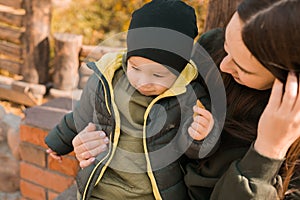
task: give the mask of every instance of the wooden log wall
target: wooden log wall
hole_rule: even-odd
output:
[[[46,83],[48,80],[49,47],[50,23],[51,0],[0,0],[0,68],[8,71],[13,74],[22,75],[24,81],[31,83]]]
[[[19,0],[12,1],[0,0],[0,68],[8,71],[14,74],[21,74],[22,63],[24,63],[23,58],[23,52],[24,52],[22,44],[22,40],[24,36],[25,30],[24,25],[25,15],[25,11],[22,7],[23,1]]]

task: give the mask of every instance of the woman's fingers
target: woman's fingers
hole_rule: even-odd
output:
[[[275,158],[283,158],[289,148],[292,144],[300,135],[300,83],[294,73],[289,73],[284,92],[283,91],[283,84],[276,80],[273,87],[271,96],[268,104],[266,108],[262,114],[258,126],[258,133],[256,141],[254,145],[255,149],[261,154],[268,157]]]
[[[73,139],[72,143],[74,147],[88,142],[91,141],[102,139],[104,139],[106,136],[105,132],[101,131],[98,131],[86,132],[83,131],[81,132]]]
[[[87,167],[88,166],[94,162],[95,161],[95,157],[92,157],[86,160],[81,160],[79,163],[80,167],[83,168]]]
[[[108,137],[100,138],[101,137],[82,143],[79,145],[74,146],[74,152],[77,154],[81,154],[86,152],[94,152],[94,149],[98,149],[102,147],[107,145],[109,142],[109,141]],[[90,156],[95,156],[99,154],[100,153],[96,154],[90,153],[92,155]]]
[[[84,130],[87,132],[96,131],[96,125],[90,122],[89,122],[87,126],[86,126]]]
[[[88,146],[89,147],[85,147],[81,149],[79,149],[77,148],[75,153],[82,159],[87,159],[91,157],[94,157],[107,150],[108,149],[107,144],[103,142],[99,143],[97,142],[93,142],[95,143]]]
[[[294,105],[295,105],[298,93],[298,83],[297,76],[293,73],[289,73],[286,84],[285,89],[284,95],[282,99],[282,101],[281,108],[286,112],[290,112],[292,109],[293,111]]]
[[[294,110],[298,113],[296,114],[299,115],[300,115],[300,75],[299,73],[298,82],[298,93],[296,101],[294,106]],[[299,117],[300,117],[300,116],[297,116]]]
[[[280,82],[277,78],[274,82],[272,89],[272,90],[268,104],[268,106],[275,109],[276,110],[280,107],[282,99],[283,91],[283,84],[284,83]]]

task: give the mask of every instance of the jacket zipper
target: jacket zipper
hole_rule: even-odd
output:
[[[108,161],[103,167],[95,184],[96,186],[102,177],[105,171],[113,156],[113,154],[115,148],[113,147],[114,145],[109,148],[109,151],[105,157],[101,160],[99,162],[95,167],[90,175],[87,183],[85,187],[84,194],[83,192],[82,200],[84,200],[86,199],[86,195],[88,188],[90,184],[91,179],[93,176],[98,167],[99,167],[104,160],[108,158],[109,160]],[[106,104],[106,108],[107,107],[109,113],[111,114],[111,111],[108,105],[108,98],[106,88],[104,82],[104,81],[101,77],[96,74],[101,82],[102,86],[103,85]],[[117,124],[114,132],[116,133],[117,127],[120,127],[119,125],[117,126]],[[112,139],[112,133],[110,136],[110,142]],[[108,157],[110,155],[111,155],[109,159]],[[111,154],[112,149],[113,151]],[[118,136],[120,133],[119,131],[119,133]],[[119,128],[118,130],[120,130]]]

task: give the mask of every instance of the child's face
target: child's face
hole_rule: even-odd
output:
[[[178,77],[174,74],[163,65],[146,58],[137,56],[132,56],[128,59],[127,68],[127,73],[128,79],[131,85],[135,88],[142,94],[146,96],[160,95],[165,91],[171,87],[177,78]]]

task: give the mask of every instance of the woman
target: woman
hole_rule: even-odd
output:
[[[220,70],[230,75],[223,74],[227,95],[228,107],[226,121],[221,138],[220,146],[217,152],[209,158],[188,165],[185,180],[190,190],[190,196],[195,199],[300,199],[300,169],[299,165],[300,145],[300,106],[299,83],[300,61],[300,24],[299,17],[300,1],[256,0],[245,0],[239,6],[226,28],[224,48],[227,54],[220,63]],[[220,51],[218,47],[222,39],[222,31],[216,30],[203,36],[199,41],[218,62]]]
[[[190,199],[237,199],[241,200],[248,199],[300,199],[299,161],[300,147],[300,97],[299,93],[300,49],[300,19],[300,1],[290,0],[245,0],[238,8],[227,27],[225,37],[225,45],[222,36],[222,31],[217,30],[202,36],[199,42],[212,56],[217,63],[220,58],[224,44],[225,50],[227,54],[222,60],[220,66],[221,71],[225,72],[224,81],[226,88],[228,105],[226,121],[221,137],[219,149],[210,157],[190,163],[186,167],[185,183],[189,189]],[[96,156],[100,150],[96,141],[89,147],[88,143],[96,138],[99,144],[103,144],[101,137],[94,134],[89,137],[76,137],[73,142],[74,149],[82,167],[88,166],[91,161],[88,156]]]

